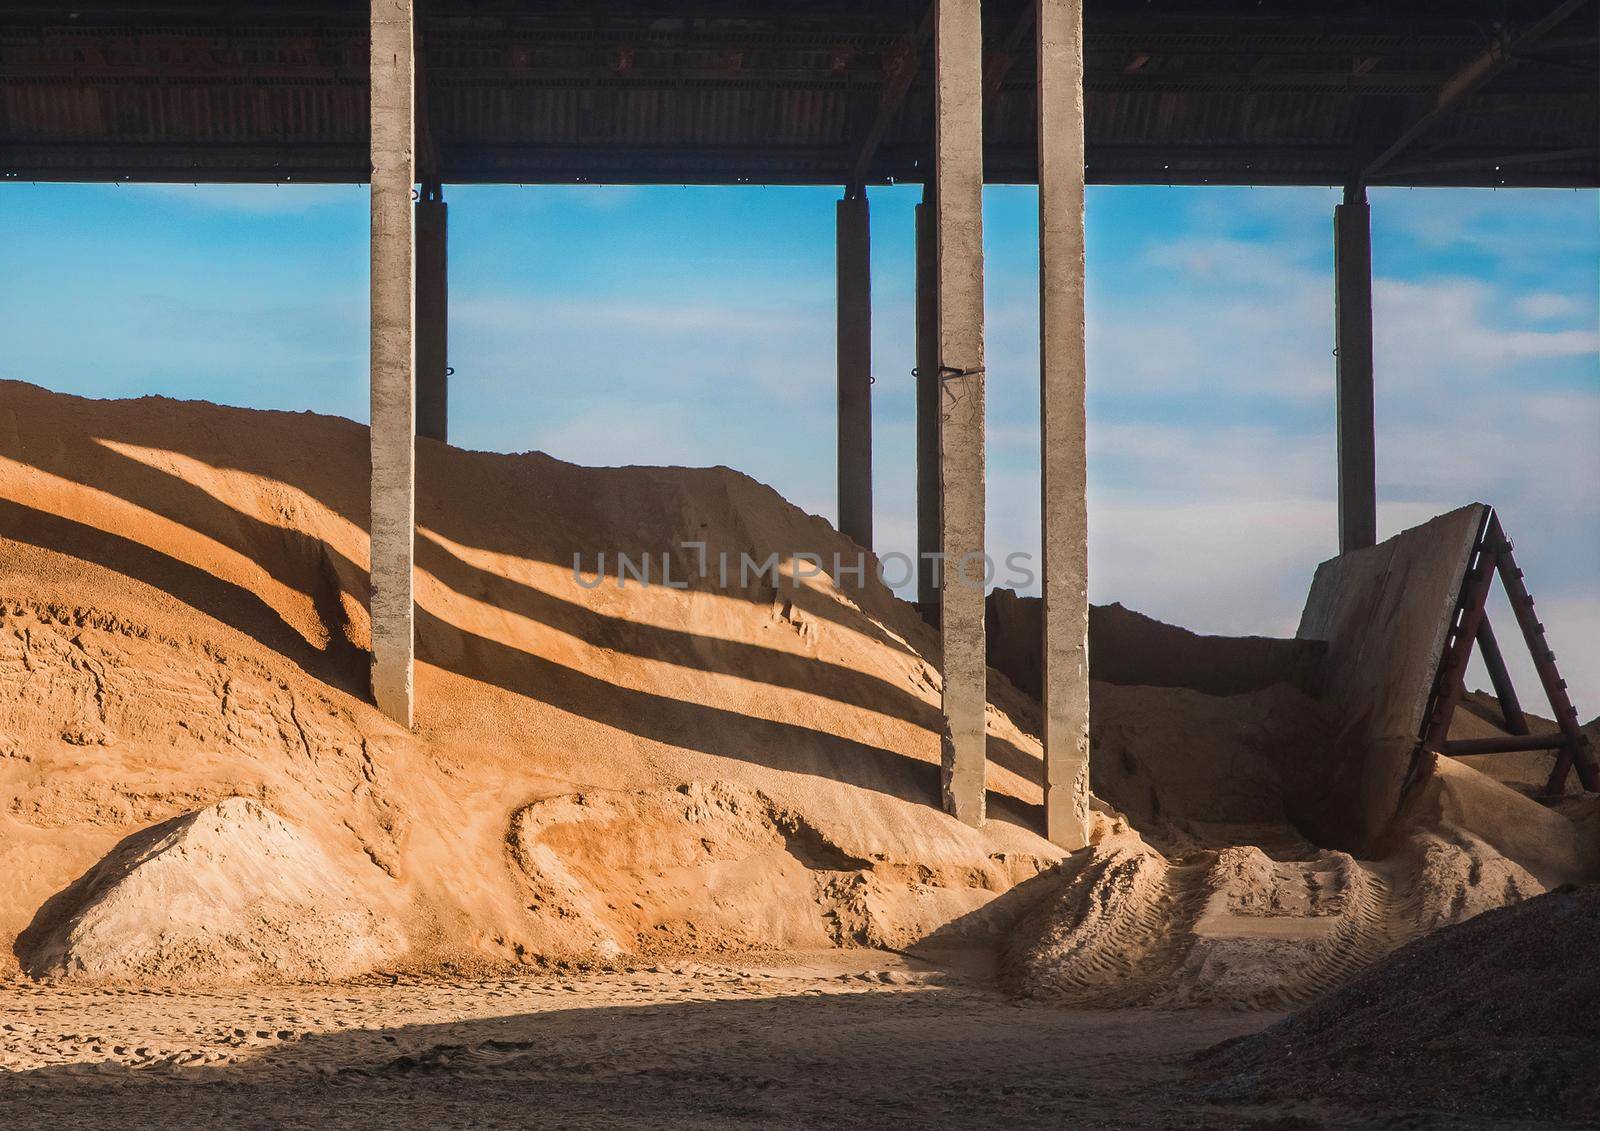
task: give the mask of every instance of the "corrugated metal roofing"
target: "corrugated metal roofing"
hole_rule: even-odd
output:
[[[418,4],[425,106],[439,161],[432,174],[445,181],[845,181],[884,93],[886,70],[921,20],[922,4],[700,0],[697,4],[560,0],[440,0]],[[81,0],[70,5],[16,0],[0,12],[0,174],[30,179],[364,180],[367,121],[365,9],[361,3]],[[1361,154],[1380,149],[1430,104],[1449,77],[1512,28],[1539,18],[1554,2],[1343,4],[1088,0],[1085,47],[1089,179],[1118,182],[1343,183]],[[1444,119],[1379,178],[1379,183],[1600,184],[1600,42],[1591,5]],[[985,35],[992,80],[986,120],[986,172],[992,181],[1033,178],[1035,104],[1025,2],[986,0]],[[868,180],[922,179],[930,135],[930,67],[925,60],[868,167]]]

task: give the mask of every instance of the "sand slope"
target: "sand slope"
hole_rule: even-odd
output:
[[[419,441],[417,731],[400,730],[365,702],[367,435],[350,421],[165,401],[93,402],[0,382],[0,965],[70,976],[218,979],[326,977],[375,968],[461,969],[555,958],[855,946],[1004,945],[1017,987],[1058,1001],[1270,1005],[1299,1001],[1423,930],[1592,874],[1597,863],[1570,820],[1466,767],[1427,783],[1380,860],[1359,861],[1309,845],[1287,821],[1283,797],[1327,730],[1306,693],[1284,684],[1226,696],[1178,687],[1093,687],[1098,847],[1067,858],[1042,839],[1037,705],[991,673],[989,825],[971,830],[938,811],[938,637],[878,582],[798,576],[793,553],[855,553],[829,525],[729,469],[582,469],[540,455],[490,456]],[[315,955],[270,941],[287,908],[306,906],[331,941]],[[615,584],[616,553],[664,565],[685,588]],[[701,547],[736,561],[731,581],[695,576]],[[738,555],[783,560],[782,575],[738,580]],[[167,915],[164,892],[183,891],[219,913]],[[601,551],[612,556],[611,579],[591,586],[573,575],[576,554],[592,582]],[[161,926],[122,954],[115,942]]]
[[[408,963],[507,961],[595,947],[694,943],[703,907],[676,906],[627,920],[529,913],[531,879],[519,839],[540,804],[550,813],[599,793],[673,799],[682,791],[733,790],[826,842],[868,894],[820,891],[815,867],[779,868],[732,902],[726,917],[758,922],[766,899],[786,899],[810,925],[769,942],[833,937],[821,924],[841,905],[871,898],[871,936],[906,941],[968,914],[1060,856],[1034,831],[1040,794],[1033,705],[995,678],[989,827],[975,832],[938,812],[936,635],[877,583],[838,589],[827,576],[677,588],[577,584],[572,554],[670,555],[675,578],[687,575],[696,555],[682,541],[754,555],[852,549],[823,522],[728,469],[579,469],[539,455],[491,456],[420,444],[418,728],[414,736],[393,726],[365,703],[366,430],[343,420],[160,401],[98,403],[0,383],[0,885],[0,938],[10,940],[125,836],[232,796],[256,798],[340,857],[369,905],[397,908]],[[610,825],[561,832],[592,876]]]

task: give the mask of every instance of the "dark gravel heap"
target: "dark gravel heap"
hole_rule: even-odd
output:
[[[1433,933],[1394,952],[1337,991],[1258,1034],[1230,1041],[1199,1055],[1195,1065],[1212,1100],[1247,1102],[1298,1098],[1396,1111],[1446,1111],[1466,1115],[1587,1121],[1600,1118],[1600,886],[1562,889]]]

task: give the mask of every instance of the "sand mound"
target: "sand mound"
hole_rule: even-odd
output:
[[[1053,889],[1019,925],[1005,955],[1008,977],[1018,992],[1065,1004],[1107,1007],[1221,1005],[1276,1009],[1304,1003],[1340,984],[1370,962],[1420,935],[1600,874],[1597,846],[1576,822],[1451,759],[1442,759],[1435,775],[1415,793],[1384,854],[1366,861],[1309,845],[1287,828],[1253,827],[1257,843],[1216,847],[1219,826],[1206,826],[1210,842],[1169,834],[1161,849],[1137,834],[1111,838],[1067,862],[1049,880]]]
[[[342,867],[305,834],[254,800],[232,798],[129,837],[83,877],[49,902],[18,940],[17,951],[26,972],[37,977],[200,984],[235,981],[332,978],[372,968],[397,954],[401,941],[396,928],[377,914]]]
[[[1219,1046],[1200,1061],[1217,1095],[1235,1097],[1328,1095],[1347,1103],[1381,1099],[1391,1110],[1406,1105],[1506,1118],[1591,1120],[1600,1106],[1600,1078],[1594,1071],[1595,1016],[1600,1015],[1600,968],[1594,960],[1596,937],[1600,937],[1600,886],[1550,893],[1510,908],[1493,911],[1410,944],[1315,1005],[1257,1035]]]
[[[1407,797],[1401,814],[1367,859],[1317,848],[1291,825],[1292,799],[1317,778],[1335,728],[1323,707],[1287,682],[1238,695],[1211,695],[1192,689],[1115,685],[1093,683],[1091,779],[1096,795],[1125,814],[1138,834],[1110,838],[1039,882],[1050,887],[1009,941],[1004,964],[1013,987],[1033,997],[1075,1005],[1230,1005],[1278,1009],[1311,1001],[1390,951],[1423,933],[1541,894],[1553,887],[1600,877],[1600,841],[1587,825],[1597,808],[1575,797],[1561,813],[1455,759],[1444,758]]]
[[[860,865],[817,834],[802,818],[756,791],[715,784],[691,783],[678,789],[632,793],[576,794],[534,803],[514,815],[511,837],[512,851],[530,890],[530,909],[540,918],[582,922],[594,932],[596,950],[613,953],[695,943],[745,948],[776,944],[829,946],[854,925],[835,915],[836,935],[830,939],[821,904],[809,899],[812,871],[839,873]],[[632,897],[620,906],[613,900],[619,891]]]
[[[1433,774],[1412,793],[1400,822],[1401,829],[1433,832],[1447,840],[1473,839],[1482,843],[1487,850],[1514,862],[1546,889],[1593,877],[1600,868],[1600,841],[1581,834],[1571,818],[1530,800],[1520,792],[1450,758],[1440,758]]]
[[[1320,853],[1310,860],[1274,861],[1256,847],[1236,847],[1174,863],[1133,837],[1097,849],[1084,868],[1018,928],[1007,959],[1014,987],[1028,995],[1065,1004],[1094,1007],[1228,1005],[1270,1009],[1309,999],[1339,982],[1398,941],[1393,935],[1408,929],[1405,915],[1394,907],[1384,878],[1342,853]]]

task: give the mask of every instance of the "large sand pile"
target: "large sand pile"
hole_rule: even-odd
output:
[[[0,963],[67,977],[215,980],[336,976],[365,968],[457,966],[556,957],[851,945],[997,944],[1023,923],[1007,950],[1020,988],[1070,1001],[1297,1001],[1420,931],[1593,873],[1569,821],[1481,773],[1455,766],[1421,792],[1381,860],[1359,861],[1310,846],[1288,823],[1283,798],[1329,731],[1308,694],[1286,683],[1219,695],[1182,687],[1093,685],[1098,848],[1067,858],[1043,840],[1037,704],[992,673],[988,827],[973,831],[939,812],[937,635],[877,581],[799,576],[790,554],[855,552],[829,525],[729,469],[583,469],[536,454],[502,457],[419,442],[417,732],[400,730],[366,703],[367,435],[349,421],[162,401],[92,402],[0,383]],[[616,553],[668,562],[681,588],[615,584]],[[785,575],[738,581],[738,559],[782,556]],[[699,552],[733,557],[730,582],[696,576]],[[314,948],[281,935],[291,913],[317,924]],[[603,585],[578,583],[574,554],[591,576],[601,550],[613,559]],[[169,891],[216,916],[163,908]],[[1233,649],[1253,674],[1265,644]],[[1184,665],[1203,669],[1205,642],[1194,638]]]
[[[92,402],[7,383],[0,392],[0,940],[41,937],[54,914],[41,911],[129,835],[233,797],[252,797],[335,859],[366,906],[392,912],[405,944],[395,962],[420,965],[675,947],[879,940],[908,943],[934,929],[988,930],[982,908],[1061,856],[1041,836],[1036,707],[997,678],[991,712],[990,824],[977,832],[939,812],[937,636],[877,582],[838,588],[828,576],[738,579],[738,555],[854,552],[828,525],[728,469],[582,469],[539,455],[497,456],[419,444],[417,733],[394,727],[365,702],[367,462],[366,430],[343,420],[161,401]],[[689,577],[699,552],[734,554],[731,582],[694,579],[689,589],[578,585],[573,554],[593,573],[598,554],[670,555],[674,580]],[[70,955],[77,933],[48,967],[76,975],[103,968]],[[709,813],[704,846],[682,828],[689,809]],[[619,829],[654,830],[619,842]]]

